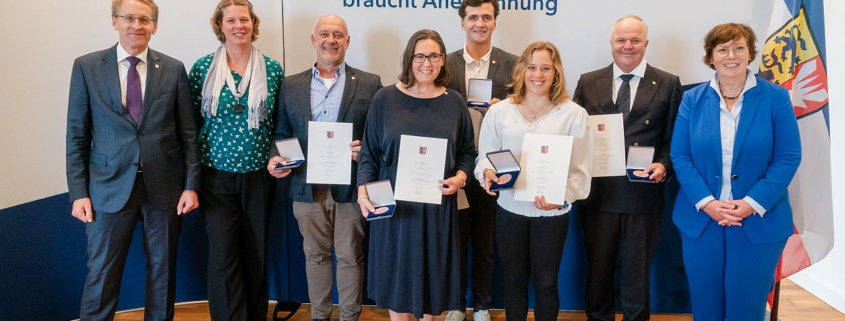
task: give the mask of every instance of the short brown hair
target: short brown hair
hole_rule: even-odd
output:
[[[445,61],[446,57],[446,47],[441,37],[436,31],[428,29],[423,29],[414,33],[409,40],[403,53],[402,58],[402,71],[399,76],[400,82],[407,87],[411,87],[415,84],[416,80],[413,73],[413,59],[415,48],[418,42],[423,40],[430,39],[438,43],[440,49],[439,53],[442,55],[443,63],[438,75],[434,82],[436,86],[444,86],[448,83],[449,77],[449,71]]]
[[[713,68],[712,61],[713,52],[717,46],[732,41],[736,41],[745,38],[748,47],[749,55],[749,64],[755,59],[757,53],[756,46],[756,37],[752,29],[747,24],[731,23],[724,23],[716,26],[707,33],[704,42],[704,48],[706,53],[702,61],[712,69]]]
[[[152,0],[133,0],[140,2],[149,6],[152,10],[153,16],[151,17],[154,23],[158,21],[159,9],[156,3]],[[122,5],[124,1],[133,1],[131,0],[112,0],[112,16],[116,16],[120,14],[119,10]]]
[[[211,19],[210,20],[212,28],[217,38],[221,43],[225,43],[225,36],[222,30],[221,26],[223,14],[223,9],[231,5],[243,6],[247,7],[251,18],[253,21],[253,25],[251,39],[252,43],[258,39],[260,20],[254,12],[251,2],[247,0],[221,0],[218,4]]]
[[[508,96],[514,104],[522,103],[526,95],[525,72],[530,63],[533,52],[540,50],[547,50],[550,54],[555,71],[554,79],[553,79],[549,95],[549,99],[554,105],[558,105],[569,99],[566,87],[564,72],[560,55],[558,50],[551,42],[539,41],[531,44],[524,50],[514,67],[512,77],[513,81],[509,86],[513,88],[513,93]]]
[[[489,3],[493,6],[494,12],[494,19],[498,17],[500,11],[500,7],[498,1],[494,0],[463,0],[458,10],[459,15],[463,20],[466,16],[466,7],[479,7],[485,3]]]

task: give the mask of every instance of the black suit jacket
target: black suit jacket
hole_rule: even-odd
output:
[[[198,139],[185,67],[180,61],[149,49],[147,63],[146,88],[143,99],[143,109],[137,124],[122,103],[116,49],[116,45],[108,49],[88,54],[76,59],[72,70],[68,107],[66,145],[66,167],[70,201],[90,196],[94,210],[110,213],[119,211],[129,199],[140,163],[143,169],[143,175],[151,203],[161,209],[175,208],[183,190],[199,190],[200,173]]]
[[[510,89],[506,86],[512,82],[512,71],[518,57],[496,47],[493,46],[490,58],[490,62],[487,79],[493,79],[493,86],[492,97],[504,100],[510,92]],[[446,60],[450,75],[449,81],[447,87],[458,92],[467,100],[465,72],[466,62],[463,57],[464,49],[461,49],[448,54]]]
[[[661,163],[666,169],[668,178],[674,172],[669,154],[674,123],[682,96],[680,78],[647,64],[643,79],[640,80],[631,110],[624,120],[626,153],[629,146],[655,146],[655,162]],[[609,177],[593,178],[590,196],[578,203],[593,208],[612,212],[636,214],[660,214],[664,208],[664,184],[632,183],[625,176]],[[581,75],[572,100],[585,108],[590,115],[612,114],[620,112],[613,102],[613,65]]]
[[[275,139],[298,138],[304,154],[307,155],[308,143],[308,122],[312,120],[310,94],[312,75],[312,68],[295,75],[287,77],[283,80],[277,99],[278,109]],[[337,122],[353,123],[353,140],[362,140],[365,123],[371,100],[374,95],[382,86],[379,76],[353,68],[346,64],[346,70],[345,87],[343,92]],[[306,183],[306,166],[305,164],[293,169],[289,177],[291,181],[289,194],[293,201],[310,203],[314,201],[311,185]],[[357,162],[353,161],[350,180],[350,185],[330,185],[330,191],[335,202],[354,202],[357,194]],[[279,155],[274,143],[271,148],[271,157]]]
[[[494,46],[491,52],[487,78],[493,80],[492,97],[504,100],[511,91],[507,85],[512,82],[512,71],[518,57]],[[464,48],[448,54],[446,60],[447,65],[450,75],[449,81],[446,87],[454,90],[460,93],[466,101],[468,94],[466,88],[466,62],[464,58]],[[475,138],[475,145],[478,146],[478,142],[483,115],[477,110],[470,108],[469,110],[472,121]]]

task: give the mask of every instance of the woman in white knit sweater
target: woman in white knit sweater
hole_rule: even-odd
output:
[[[565,204],[549,204],[543,196],[535,197],[534,202],[514,200],[514,190],[502,190],[498,198],[497,223],[497,244],[503,264],[506,282],[506,316],[508,321],[525,321],[528,309],[528,281],[533,281],[535,292],[535,318],[539,321],[556,320],[559,309],[557,278],[568,228],[569,212],[574,201],[588,197],[590,190],[593,142],[587,123],[588,114],[582,107],[571,101],[567,93],[560,56],[556,47],[548,42],[536,42],[526,48],[513,69],[513,93],[505,100],[490,107],[481,126],[475,175],[488,191],[492,182],[500,183],[494,168],[486,157],[487,152],[509,149],[520,160],[524,135],[528,133],[573,136],[574,140],[567,181],[559,184],[566,184]]]

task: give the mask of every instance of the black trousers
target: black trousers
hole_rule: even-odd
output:
[[[121,281],[128,252],[137,222],[141,220],[143,228],[143,247],[146,259],[145,321],[173,320],[174,316],[176,263],[179,233],[181,228],[181,217],[176,214],[176,208],[161,209],[152,204],[149,199],[142,174],[138,172],[130,197],[122,209],[115,213],[105,213],[94,209],[94,222],[86,224],[88,263],[88,272],[83,291],[80,312],[80,321],[113,320],[117,305]]]
[[[209,242],[208,283],[209,306],[211,319],[215,321],[230,320],[266,320],[268,305],[267,271],[265,266],[267,237],[275,187],[274,181],[265,170],[243,173],[233,173],[202,167],[202,186],[200,204]]]
[[[603,211],[579,205],[579,211],[584,233],[587,264],[587,277],[585,301],[585,310],[588,320],[603,321],[615,320],[615,306],[614,273],[618,263],[623,320],[628,321],[650,320],[649,284],[650,264],[660,230],[660,214],[629,214]]]
[[[472,241],[472,273],[473,305],[474,311],[488,310],[492,297],[492,284],[496,217],[496,196],[488,195],[473,177],[466,185],[465,190],[470,208],[459,211],[460,246],[461,254],[461,286],[462,290],[461,303],[462,310],[466,311],[467,271],[467,265],[468,244]]]
[[[497,242],[500,256],[503,264],[506,283],[505,308],[507,321],[525,321],[528,313],[528,288],[529,280],[533,283],[535,293],[534,315],[536,321],[553,321],[557,319],[560,306],[557,280],[569,225],[569,214],[549,217],[528,217],[512,213],[498,206],[497,217]]]

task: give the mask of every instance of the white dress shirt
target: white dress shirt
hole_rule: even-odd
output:
[[[622,75],[628,74],[635,75],[629,80],[630,88],[630,106],[633,110],[635,98],[640,80],[644,77],[647,64],[644,58],[640,64],[628,73],[623,72],[614,62],[613,67],[613,71],[614,83],[612,97],[614,104],[616,103],[618,93],[624,81],[621,78]]]
[[[715,74],[710,82],[710,87],[718,94],[720,101],[720,111],[719,115],[720,127],[722,170],[721,177],[721,191],[718,199],[724,201],[729,200],[733,200],[731,178],[735,138],[741,114],[744,98],[744,94],[749,90],[757,85],[757,81],[754,75],[748,71],[744,88],[730,111],[727,110],[727,106],[720,89],[718,78]],[[742,199],[747,203],[761,216],[765,215],[766,210],[751,197],[747,196]],[[715,200],[715,196],[710,195],[701,200],[695,205],[696,209],[701,210],[709,201]]]
[[[487,152],[509,149],[518,161],[520,160],[524,135],[528,133],[539,134],[573,136],[574,140],[566,186],[565,201],[570,205],[559,210],[544,211],[536,208],[533,202],[514,200],[514,190],[501,190],[497,202],[502,208],[516,214],[531,217],[555,216],[567,213],[576,200],[585,199],[590,193],[593,152],[593,138],[587,124],[588,114],[584,108],[569,100],[551,109],[546,115],[531,123],[524,119],[517,107],[509,98],[491,106],[484,119],[481,127],[475,171],[475,176],[483,186],[485,169],[494,169],[486,156]]]
[[[131,55],[124,49],[122,45],[118,44],[117,47],[117,57],[119,77],[121,92],[121,101],[125,107],[126,105],[127,77],[130,64],[126,58]],[[145,93],[147,70],[147,65],[148,47],[136,57],[141,61],[136,65],[136,69],[138,72],[140,77],[142,101],[143,101]]]
[[[466,87],[465,89],[468,94],[469,90],[469,79],[473,78],[482,79],[486,79],[488,74],[489,68],[490,57],[492,52],[492,45],[486,54],[482,56],[479,61],[474,60],[469,54],[465,44],[463,53],[463,57],[465,61],[465,83]]]

